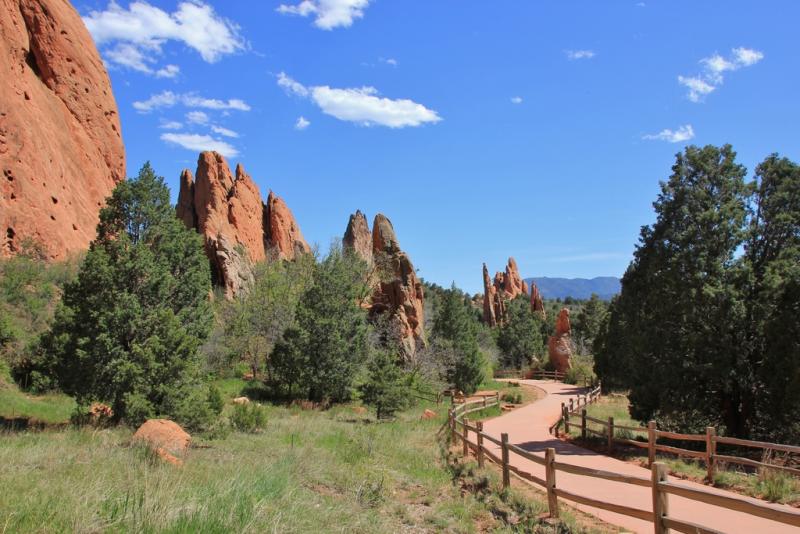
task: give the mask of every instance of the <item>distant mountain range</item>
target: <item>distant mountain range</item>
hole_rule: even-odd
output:
[[[609,300],[620,291],[620,279],[616,277],[596,277],[591,279],[575,278],[535,277],[524,279],[530,285],[531,281],[535,282],[544,299],[551,299],[571,297],[577,299],[589,299],[592,293],[596,293],[602,299]]]

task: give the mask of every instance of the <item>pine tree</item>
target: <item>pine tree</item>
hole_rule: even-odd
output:
[[[119,183],[101,211],[96,239],[92,243],[75,281],[67,284],[50,332],[43,339],[42,346],[46,356],[46,366],[64,391],[75,396],[81,405],[96,400],[110,403],[117,419],[124,418],[133,424],[157,414],[179,416],[199,385],[198,348],[208,334],[211,318],[208,296],[211,289],[209,265],[199,235],[187,229],[176,219],[163,178],[157,177],[149,164],[145,164],[136,178]]]
[[[442,352],[454,352],[454,359],[446,373],[446,378],[454,387],[467,394],[473,393],[483,381],[486,362],[480,351],[477,339],[476,328],[477,324],[474,320],[461,292],[454,285],[446,293],[434,321],[433,332],[434,342]]]
[[[541,332],[541,320],[538,315],[533,314],[530,309],[529,298],[522,296],[509,303],[508,310],[508,321],[500,327],[497,339],[497,344],[502,353],[504,366],[520,369],[531,364],[537,355],[541,355],[544,347]]]
[[[377,350],[369,364],[367,381],[360,386],[362,400],[368,405],[375,407],[377,420],[391,417],[405,406],[406,400],[406,389],[403,383],[403,373],[390,353],[385,350]]]

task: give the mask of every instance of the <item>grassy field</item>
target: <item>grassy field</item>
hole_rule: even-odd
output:
[[[758,473],[749,473],[734,466],[717,466],[722,468],[718,470],[714,479],[714,485],[757,498],[800,506],[800,480],[789,475],[770,470]],[[587,407],[587,415],[604,420],[613,417],[615,424],[634,427],[647,425],[630,418],[627,397],[623,395],[602,396],[598,402]],[[704,461],[698,459],[678,458],[674,455],[657,453],[657,460],[666,463],[672,475],[702,483],[706,476],[706,466]],[[614,455],[620,458],[638,463],[647,466],[647,450],[632,447],[616,446]],[[580,424],[570,427],[570,437],[579,443],[601,452],[606,452],[605,438],[591,437],[584,442],[580,440]],[[615,436],[635,439],[640,436],[647,440],[647,434],[617,431]],[[606,430],[602,426],[589,422],[589,427],[601,431]]]
[[[523,524],[528,532],[554,532],[552,526],[544,526],[538,516],[547,506],[541,497],[499,492],[496,475],[490,471],[477,473],[471,463],[458,462],[437,433],[446,418],[447,404],[422,403],[402,413],[395,422],[377,423],[361,406],[345,405],[324,411],[265,405],[269,422],[259,434],[233,433],[216,441],[197,438],[182,469],[153,460],[153,456],[129,443],[133,431],[124,427],[102,430],[88,428],[0,434],[0,531],[7,532],[405,532],[514,532]],[[572,517],[555,532],[608,532],[590,520]],[[219,385],[228,397],[237,395],[245,383],[233,379]],[[421,420],[419,416],[426,407],[438,413],[434,420]]]

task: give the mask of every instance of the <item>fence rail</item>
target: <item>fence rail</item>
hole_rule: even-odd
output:
[[[600,387],[598,386],[587,395],[578,397],[577,403],[572,399],[567,403],[562,403],[562,418],[549,429],[552,434],[558,435],[559,428],[563,427],[565,432],[569,433],[571,426],[580,427],[582,440],[589,434],[606,439],[609,452],[613,450],[615,444],[621,444],[648,449],[648,465],[655,463],[655,453],[659,452],[701,459],[707,464],[707,480],[713,481],[719,462],[732,463],[760,469],[768,469],[785,472],[794,475],[800,475],[800,468],[774,464],[734,455],[718,454],[717,449],[719,444],[760,449],[766,452],[775,451],[800,454],[800,446],[788,445],[718,436],[714,427],[708,427],[705,434],[686,434],[657,429],[654,421],[649,422],[647,427],[638,427],[615,424],[613,417],[604,420],[589,416],[585,407],[600,398]],[[659,438],[681,442],[695,442],[704,444],[704,449],[690,449],[658,442]],[[616,435],[621,430],[636,433],[646,434],[647,439],[638,440]],[[589,427],[589,423],[602,426],[600,430]],[[573,422],[576,418],[580,422]]]
[[[669,496],[674,495],[726,509],[745,513],[791,526],[800,527],[800,512],[789,511],[741,497],[720,495],[711,491],[692,488],[675,484],[669,480],[666,465],[659,462],[652,462],[650,478],[625,475],[557,461],[554,448],[547,448],[543,457],[509,443],[508,434],[502,433],[500,441],[484,432],[482,421],[471,425],[466,415],[484,409],[485,399],[466,401],[450,409],[448,423],[452,441],[460,440],[463,446],[463,453],[466,458],[471,452],[477,457],[479,466],[483,467],[486,459],[500,466],[504,488],[510,487],[511,474],[525,481],[544,488],[546,492],[550,517],[558,518],[559,514],[558,498],[652,522],[655,534],[665,534],[671,529],[684,533],[721,534],[711,528],[678,519],[669,514]],[[653,504],[651,511],[608,502],[563,490],[557,486],[557,471],[578,475],[604,479],[619,483],[652,488]],[[545,480],[510,464],[511,453],[545,467]],[[599,395],[599,388],[595,388],[577,404],[585,406]],[[500,447],[500,457],[483,444],[487,441]],[[565,407],[561,421],[568,427],[569,408]],[[656,431],[652,424],[646,429],[649,435],[655,435]],[[499,399],[495,396],[490,405],[499,404]],[[470,441],[470,434],[475,435],[476,441]],[[582,430],[587,428],[583,420]]]

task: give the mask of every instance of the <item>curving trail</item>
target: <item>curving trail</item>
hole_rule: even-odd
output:
[[[642,477],[650,477],[650,470],[560,441],[549,434],[548,427],[560,417],[560,404],[582,392],[582,388],[555,382],[532,380],[519,380],[521,384],[534,386],[544,391],[547,395],[538,401],[484,422],[484,431],[499,440],[501,433],[508,433],[510,443],[543,456],[545,449],[551,447],[556,450],[557,460],[567,463]],[[790,526],[738,512],[670,495],[670,516],[689,521],[726,533],[735,534],[783,534],[800,531]],[[565,473],[558,470],[556,480],[558,487],[577,494],[605,501],[652,511],[652,494],[649,488]],[[653,533],[653,523],[587,506],[570,504],[607,522],[640,533]],[[512,454],[510,463],[540,478],[545,478],[544,467]],[[681,480],[680,485],[700,488],[724,495],[741,496],[712,487]],[[499,447],[487,441],[485,445],[496,448],[495,454],[500,455]],[[789,506],[773,505],[777,508],[792,510]]]

